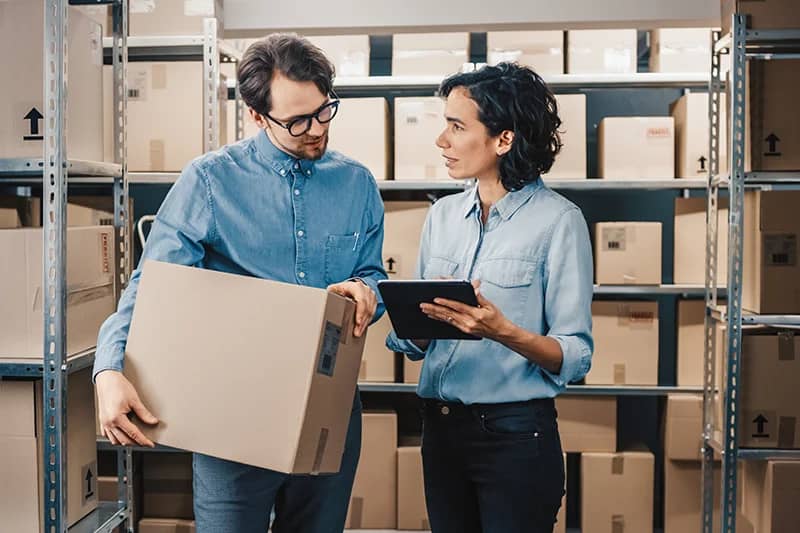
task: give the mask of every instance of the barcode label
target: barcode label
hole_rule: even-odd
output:
[[[338,351],[342,332],[342,328],[330,322],[326,322],[321,351],[319,356],[317,372],[330,377],[333,376],[336,364],[336,358]]]

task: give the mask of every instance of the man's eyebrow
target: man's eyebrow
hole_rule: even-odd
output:
[[[312,112],[305,114],[296,115],[289,118],[284,121],[287,122],[287,123],[297,119],[306,118],[316,113],[325,106],[331,103],[330,99],[322,104]]]

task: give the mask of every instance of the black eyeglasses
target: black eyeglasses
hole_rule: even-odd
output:
[[[329,122],[336,116],[340,100],[334,99],[320,107],[315,113],[299,116],[291,120],[288,124],[284,124],[268,114],[265,116],[270,120],[279,126],[287,130],[291,136],[296,137],[302,136],[309,131],[312,125],[312,120],[316,119],[321,125]]]

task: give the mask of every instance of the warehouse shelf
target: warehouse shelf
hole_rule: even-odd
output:
[[[117,502],[100,502],[97,509],[82,519],[69,529],[69,533],[110,533],[124,522],[128,516],[128,512],[126,506]]]
[[[205,39],[203,35],[192,35],[190,36],[131,36],[127,39],[129,60],[134,61],[150,61],[174,59],[191,60],[202,60]],[[218,50],[221,57],[228,60],[235,61],[241,60],[242,52],[222,40],[218,40]],[[104,52],[109,60],[113,43],[113,38],[103,38]]]
[[[800,30],[751,30],[744,31],[746,56],[757,59],[778,59],[782,57],[796,58],[800,49]],[[730,49],[733,35],[729,33],[721,37],[715,44],[714,49],[716,54]]]
[[[742,325],[755,325],[775,327],[797,328],[800,327],[800,315],[762,315],[742,312],[741,318]],[[726,308],[722,306],[719,306],[710,308],[710,314],[713,319],[722,323],[727,322],[728,318]]]
[[[44,374],[44,360],[1,358],[0,358],[0,377],[31,378],[41,378]],[[71,373],[93,366],[95,357],[95,347],[67,357],[66,366],[66,372]]]
[[[670,87],[685,88],[690,87],[707,88],[710,76],[706,73],[632,73],[630,74],[559,74],[543,75],[544,80],[553,88],[574,88],[578,89],[593,88],[661,88]],[[340,89],[433,90],[437,89],[445,76],[369,76],[367,77],[339,77],[334,80],[334,87]]]
[[[0,163],[0,182],[29,183],[41,184],[45,161],[41,158],[1,158]],[[71,182],[76,178],[81,178],[85,181],[101,183],[112,183],[111,178],[118,178],[122,176],[122,168],[121,164],[80,160],[68,160],[66,166],[67,173]]]
[[[157,444],[154,448],[138,446],[127,447],[133,451],[140,452],[151,452],[174,453],[184,453],[185,450]],[[104,437],[97,437],[97,448],[101,451],[117,451],[121,447],[112,445],[108,439]]]
[[[800,449],[757,448],[738,448],[738,458],[745,460],[769,460],[773,461],[790,460],[800,460]],[[724,454],[724,449],[720,442],[721,433],[717,430],[715,438],[707,440],[709,447],[719,454]]]
[[[588,395],[593,396],[597,395],[634,396],[661,396],[671,394],[699,394],[703,392],[702,387],[653,386],[612,386],[590,385],[568,385],[564,395]],[[415,393],[417,389],[417,384],[396,383],[363,382],[358,384],[361,392],[382,392],[393,393],[398,392]]]
[[[759,189],[764,191],[777,190],[795,190],[800,189],[800,172],[792,171],[778,171],[774,172],[756,171],[744,173],[744,186],[749,189]],[[720,177],[715,177],[712,181],[712,186],[717,187],[729,187],[730,179],[728,175]]]

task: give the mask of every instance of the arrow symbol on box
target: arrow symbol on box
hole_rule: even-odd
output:
[[[771,134],[764,139],[769,145],[769,151],[764,154],[767,156],[779,156],[782,154],[779,152],[777,152],[777,143],[780,142],[780,138],[773,133],[769,133]]]
[[[388,258],[387,260],[388,270],[390,272],[394,272],[394,265],[396,264],[396,260],[392,258]]]
[[[700,164],[700,171],[702,172],[706,171],[706,169],[705,164],[707,160],[705,157],[706,156],[701,156],[698,160]]]
[[[44,118],[42,114],[34,107],[23,117],[25,121],[26,120],[30,121],[30,135],[24,136],[22,140],[42,140],[43,138],[39,133],[39,122]]]
[[[751,435],[755,438],[768,438],[769,434],[764,433],[765,426],[768,422],[768,420],[763,414],[759,414],[753,421],[757,426],[756,434]]]
[[[87,491],[85,496],[84,499],[88,499],[92,497],[94,493],[92,486],[92,480],[94,476],[93,475],[91,471],[92,470],[87,470],[86,477],[85,475],[85,480],[87,484]]]

